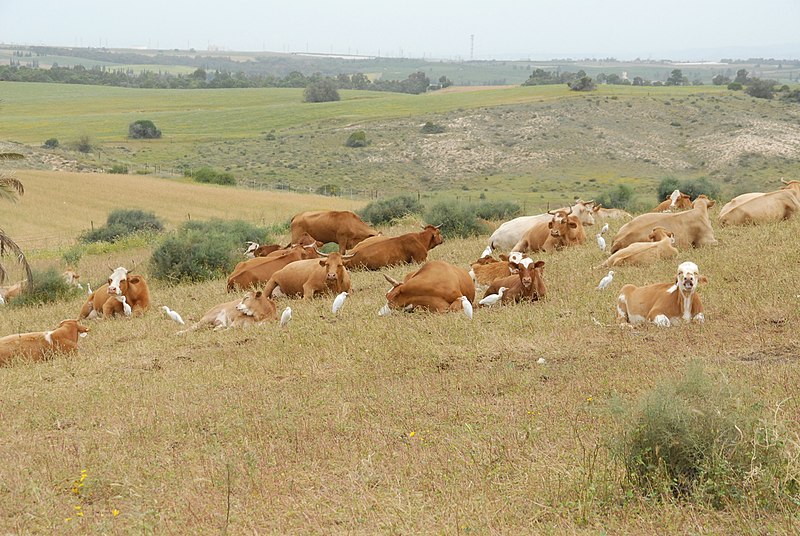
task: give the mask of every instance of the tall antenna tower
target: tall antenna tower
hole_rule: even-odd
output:
[[[470,34],[470,60],[471,62],[474,58],[474,34]]]

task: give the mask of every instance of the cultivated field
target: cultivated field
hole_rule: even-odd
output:
[[[606,270],[593,269],[604,256],[591,244],[544,257],[548,297],[544,302],[476,311],[473,321],[460,314],[400,314],[378,317],[388,285],[379,273],[353,273],[354,291],[337,318],[330,312],[331,299],[280,301],[294,309],[294,320],[283,331],[275,324],[249,330],[176,336],[177,326],[155,309],[142,318],[93,322],[78,356],[0,369],[0,531],[14,533],[384,533],[793,534],[799,522],[796,505],[743,502],[722,510],[688,502],[647,499],[624,487],[622,469],[606,449],[616,429],[607,408],[612,393],[631,400],[665,378],[679,374],[691,360],[700,360],[710,374],[746,385],[769,411],[789,424],[791,448],[796,452],[800,406],[797,399],[800,313],[800,250],[797,246],[800,219],[778,225],[716,230],[719,246],[682,252],[679,260],[694,260],[711,281],[702,288],[707,323],[666,329],[646,326],[631,330],[613,325],[614,296],[623,284],[669,281],[678,262],[663,262],[648,268],[620,268],[608,292],[593,289]],[[150,280],[154,307],[167,303],[190,321],[228,298],[222,280],[176,287]],[[0,310],[0,334],[53,328],[61,319],[76,316],[82,300],[37,308]],[[147,262],[149,250],[136,250],[83,259],[78,269],[95,287],[107,277],[106,263]],[[466,267],[486,246],[484,238],[448,240],[429,255]],[[186,194],[210,216],[247,202],[214,194],[231,190],[207,189]],[[146,179],[159,216],[177,190],[196,186]],[[28,192],[14,211],[35,197],[39,179],[59,180],[61,176],[25,173]],[[78,224],[67,207],[49,212],[52,225],[73,229]],[[419,222],[409,220],[385,233],[412,231]],[[385,271],[398,278],[415,267],[403,266]],[[309,197],[308,209],[330,206]],[[63,178],[76,184],[88,178],[71,175]],[[266,201],[262,210],[283,211]],[[99,182],[119,179],[97,176]]]

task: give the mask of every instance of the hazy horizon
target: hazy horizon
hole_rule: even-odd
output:
[[[85,47],[286,52],[305,52],[436,59],[489,60],[588,58],[702,60],[714,61],[723,58],[773,57],[777,59],[800,59],[800,42],[796,28],[800,18],[800,3],[796,0],[763,0],[755,10],[741,2],[676,0],[669,8],[652,8],[632,0],[608,0],[601,4],[593,0],[577,0],[557,6],[552,2],[528,5],[502,0],[491,4],[447,1],[435,3],[407,0],[401,11],[362,0],[342,0],[337,3],[253,3],[243,0],[229,0],[223,9],[209,5],[187,7],[189,2],[141,0],[134,5],[116,5],[95,0],[27,3],[0,0],[0,39],[4,44]]]

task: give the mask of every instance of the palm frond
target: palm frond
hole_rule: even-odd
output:
[[[7,160],[19,160],[24,159],[24,155],[23,155],[19,153],[0,153],[0,161]]]
[[[16,201],[18,196],[24,195],[24,187],[22,182],[15,178],[4,176],[0,176],[0,199],[4,199],[12,201]]]
[[[28,283],[27,288],[32,288],[32,284],[33,280],[31,268],[21,248],[0,228],[0,259],[7,255],[13,255],[18,263],[22,266],[26,273]],[[6,271],[1,261],[0,263],[0,283],[4,283],[6,276]]]

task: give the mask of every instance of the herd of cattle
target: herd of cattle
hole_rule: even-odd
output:
[[[373,270],[404,263],[424,263],[401,281],[383,275],[392,286],[386,295],[386,302],[378,314],[421,309],[433,312],[464,311],[471,319],[476,293],[484,293],[478,307],[496,303],[515,303],[545,298],[544,261],[531,259],[528,254],[559,250],[586,243],[586,228],[598,220],[629,219],[612,239],[611,254],[600,266],[640,265],[677,257],[679,249],[717,244],[708,211],[716,202],[701,194],[695,200],[676,190],[651,212],[634,217],[619,209],[606,209],[592,202],[576,201],[575,205],[533,216],[523,216],[504,223],[490,236],[487,248],[468,270],[441,260],[426,261],[430,250],[443,242],[439,226],[427,225],[421,231],[387,237],[365,224],[356,214],[348,211],[316,211],[299,213],[291,220],[291,242],[288,246],[248,244],[245,261],[239,262],[227,280],[227,291],[246,291],[243,297],[216,306],[181,334],[205,327],[220,329],[276,321],[279,315],[273,298],[302,296],[305,300],[324,294],[338,294],[338,307],[351,289],[350,270]],[[53,331],[13,334],[0,339],[0,366],[7,364],[17,355],[36,360],[77,349],[77,339],[89,331],[79,320],[141,315],[150,308],[150,293],[144,277],[121,267],[112,270],[106,284],[90,292],[76,319],[65,320]],[[705,279],[695,263],[682,262],[673,280],[641,287],[624,285],[616,301],[617,320],[624,324],[648,322],[661,326],[704,319],[702,303],[696,289]],[[759,224],[787,219],[800,210],[800,181],[783,181],[785,186],[773,192],[743,194],[728,202],[718,214],[721,225]],[[0,289],[0,304],[13,299],[25,289],[25,281]],[[339,252],[324,254],[318,248],[331,241],[338,244]],[[80,287],[78,274],[68,270],[64,275],[66,282]],[[282,325],[291,317],[289,307],[283,314]],[[494,258],[495,251],[509,251]],[[598,233],[598,245],[606,247]]]

